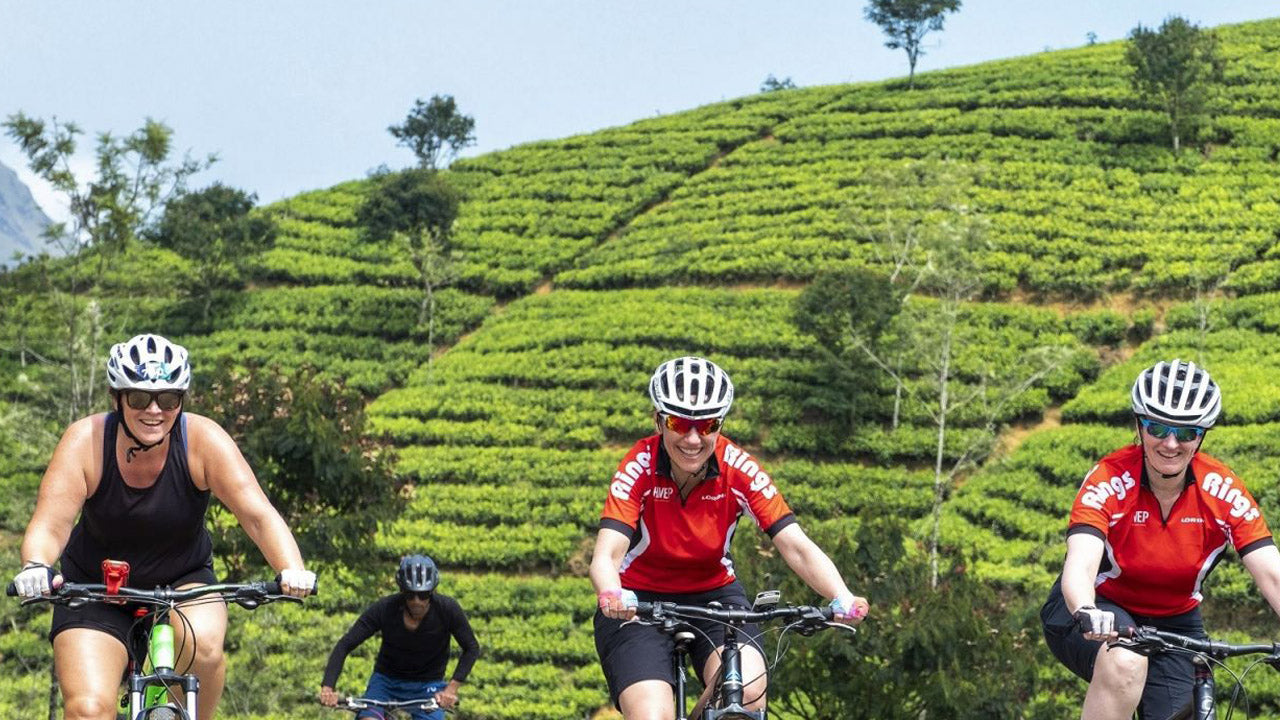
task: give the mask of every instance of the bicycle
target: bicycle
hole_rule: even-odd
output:
[[[1233,715],[1238,700],[1243,696],[1246,718],[1250,714],[1247,695],[1243,690],[1243,679],[1252,669],[1262,663],[1280,671],[1280,643],[1258,643],[1236,644],[1194,638],[1149,627],[1148,626],[1120,628],[1121,639],[1113,641],[1109,645],[1125,648],[1143,655],[1164,652],[1184,652],[1192,655],[1196,669],[1191,702],[1168,720],[1217,720],[1214,674],[1214,665],[1227,670],[1236,681],[1227,713],[1227,719]],[[1252,654],[1266,655],[1251,663],[1238,675],[1225,666],[1225,658]]]
[[[126,690],[120,704],[121,709],[128,708],[127,720],[197,720],[198,678],[192,674],[176,672],[175,666],[174,630],[169,617],[176,614],[181,622],[187,622],[178,603],[205,602],[232,602],[248,609],[281,600],[301,603],[301,599],[283,594],[278,582],[254,582],[242,584],[211,584],[180,590],[164,587],[146,590],[124,586],[127,576],[127,563],[123,571],[104,562],[105,584],[64,583],[49,595],[24,599],[22,606],[41,603],[61,604],[74,608],[89,602],[138,605],[127,649],[129,658],[125,682]],[[10,582],[5,591],[8,596],[17,596],[16,587]],[[178,688],[185,694],[185,703],[179,703]],[[151,668],[151,673],[143,672],[147,663]]]
[[[431,712],[438,710],[440,706],[435,698],[425,698],[397,701],[379,700],[368,698],[345,697],[333,709],[349,711],[356,714],[363,710],[369,709],[377,711],[386,710],[383,716],[386,720],[396,717],[410,717],[409,711],[416,710]]]
[[[783,640],[788,632],[795,631],[804,636],[832,627],[844,629],[854,635],[857,629],[849,625],[832,622],[833,611],[830,607],[794,606],[775,607],[780,597],[776,590],[759,594],[751,610],[719,607],[714,603],[708,606],[681,605],[671,602],[637,602],[636,618],[660,625],[661,632],[671,635],[675,643],[673,658],[676,681],[676,720],[689,720],[686,712],[685,663],[691,642],[695,639],[694,628],[683,621],[699,619],[716,621],[726,626],[720,669],[713,683],[713,690],[699,720],[767,720],[767,710],[751,711],[744,706],[744,688],[751,683],[743,681],[741,663],[741,643],[737,634],[748,623],[762,624],[777,620],[791,620],[782,629],[778,641],[778,652],[769,669],[773,670],[785,647]]]

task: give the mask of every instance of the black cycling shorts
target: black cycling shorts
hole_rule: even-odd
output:
[[[595,642],[614,706],[618,707],[619,696],[630,685],[647,680],[663,680],[674,687],[676,679],[673,663],[674,641],[656,626],[610,619],[597,610],[594,620]],[[716,600],[726,607],[750,608],[743,587],[736,581],[728,585],[707,592],[692,594],[670,594],[635,591],[639,601],[665,601],[691,605],[704,605]],[[708,658],[724,643],[725,629],[723,625],[709,620],[687,622],[694,628],[695,638],[690,648],[695,670],[700,676]],[[739,643],[754,645],[763,655],[759,628],[752,623],[739,630]]]
[[[1189,655],[1184,653],[1154,653],[1149,657],[1147,679],[1139,706],[1139,717],[1145,720],[1165,720],[1191,702],[1195,668]],[[1048,646],[1059,661],[1078,676],[1090,682],[1098,653],[1105,643],[1085,639],[1068,612],[1058,578],[1040,612],[1044,633]],[[1134,614],[1099,595],[1094,602],[1098,609],[1115,613],[1116,627],[1145,626],[1198,638],[1207,638],[1199,608],[1175,616],[1153,617]],[[1112,648],[1107,652],[1130,652],[1120,648]]]
[[[85,628],[100,631],[117,639],[127,650],[130,629],[136,620],[135,611],[141,606],[134,604],[112,605],[95,602],[89,602],[76,609],[69,608],[64,605],[54,605],[53,614],[49,637],[50,643],[58,633],[71,628]],[[212,584],[216,582],[216,577],[211,566],[204,566],[181,576],[169,585],[175,588],[189,583]]]

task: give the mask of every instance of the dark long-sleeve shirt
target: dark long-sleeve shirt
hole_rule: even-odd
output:
[[[404,623],[405,599],[399,594],[383,597],[367,608],[335,646],[325,668],[322,687],[334,687],[349,653],[374,634],[381,633],[382,641],[375,663],[375,671],[395,679],[431,681],[443,680],[449,653],[451,637],[457,640],[462,651],[452,676],[453,680],[464,683],[480,653],[480,647],[465,614],[456,600],[438,593],[433,596],[428,611],[415,630],[409,630]]]

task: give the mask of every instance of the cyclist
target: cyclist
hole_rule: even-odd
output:
[[[327,706],[335,706],[339,699],[334,689],[347,655],[375,633],[381,633],[381,644],[364,697],[377,700],[398,701],[434,696],[442,709],[431,713],[415,710],[410,713],[414,720],[444,720],[444,710],[457,705],[459,687],[465,682],[480,653],[480,647],[464,612],[455,598],[436,592],[440,574],[433,560],[426,555],[414,554],[403,558],[396,573],[396,581],[400,592],[380,599],[369,606],[333,648],[323,675],[320,699]],[[449,655],[451,636],[458,641],[462,652],[447,683],[442,680]],[[364,710],[358,718],[382,718],[378,710]]]
[[[289,528],[268,500],[232,438],[210,418],[183,411],[192,373],[186,349],[157,335],[143,334],[112,347],[106,369],[114,411],[78,419],[63,433],[41,482],[35,510],[20,548],[24,567],[13,580],[23,598],[46,594],[63,579],[81,583],[101,583],[103,559],[126,560],[131,566],[128,585],[147,588],[162,586],[184,587],[215,582],[210,537],[204,525],[210,494],[225,503],[279,574],[285,592],[301,598],[314,589],[315,575],[307,570]],[[118,684],[127,666],[127,638],[134,619],[130,607],[92,604],[77,608],[54,606],[50,637],[67,720],[115,720]],[[200,682],[199,717],[212,719],[226,679],[223,646],[227,617],[224,603],[199,603],[182,608],[190,624],[175,623],[175,647],[182,648],[177,666],[191,665]],[[59,561],[61,576],[51,567]]]
[[[656,627],[624,622],[634,617],[634,600],[750,606],[728,553],[738,519],[745,513],[768,535],[786,562],[812,589],[830,600],[839,620],[857,623],[868,613],[868,601],[851,593],[830,558],[804,533],[773,481],[750,454],[719,432],[734,398],[733,385],[725,371],[706,359],[689,356],[670,360],[659,365],[648,384],[657,433],[638,441],[621,461],[607,496],[590,567],[590,576],[598,597],[598,609],[594,621],[596,645],[613,702],[627,719],[673,717],[675,678],[671,670],[672,640]],[[765,707],[766,669],[756,627],[750,625],[742,635],[752,643],[741,652],[746,699],[754,710]],[[709,689],[717,673],[724,630],[712,622],[698,625],[715,643],[699,636],[691,650],[694,666]],[[697,703],[701,709],[710,693],[707,689]]]
[[[1137,441],[1104,457],[1086,475],[1072,507],[1067,534],[1067,551],[1062,573],[1041,610],[1042,628],[1051,651],[1068,669],[1089,682],[1081,717],[1129,719],[1139,707],[1141,717],[1164,719],[1191,701],[1194,669],[1188,654],[1166,652],[1149,658],[1123,648],[1106,646],[1121,626],[1144,625],[1201,638],[1206,637],[1200,610],[1202,581],[1231,544],[1271,607],[1280,615],[1280,554],[1256,502],[1230,468],[1200,450],[1205,436],[1220,416],[1221,390],[1203,367],[1176,359],[1143,369],[1132,386],[1131,398]]]

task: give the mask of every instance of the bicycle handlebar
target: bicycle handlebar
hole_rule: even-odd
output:
[[[1183,649],[1202,654],[1220,660],[1229,657],[1252,654],[1280,654],[1280,643],[1257,643],[1235,644],[1194,638],[1145,626],[1132,626],[1119,628],[1120,639],[1116,643],[1123,647],[1134,647],[1150,650],[1172,650]]]
[[[259,581],[248,583],[230,583],[203,585],[180,590],[167,587],[159,587],[149,590],[121,586],[115,594],[108,594],[106,584],[85,584],[65,582],[49,595],[23,599],[22,604],[44,602],[77,606],[86,602],[111,602],[128,601],[136,603],[158,605],[171,605],[212,595],[219,595],[224,599],[250,609],[255,608],[262,604],[281,600],[301,602],[301,598],[283,594],[279,581]],[[17,596],[16,586],[11,581],[6,588],[6,596]]]
[[[410,709],[421,710],[430,712],[441,708],[435,698],[423,698],[399,701],[378,700],[366,698],[347,697],[340,700],[334,708],[342,710],[356,711],[373,708],[390,709]]]
[[[672,602],[638,602],[635,609],[638,617],[655,620],[660,620],[667,616],[685,619],[692,618],[714,620],[739,625],[749,623],[761,623],[779,619],[795,619],[811,625],[824,625],[834,617],[834,610],[830,607],[800,606],[787,606],[761,611],[756,611],[737,608],[720,608],[692,605],[683,605]]]

